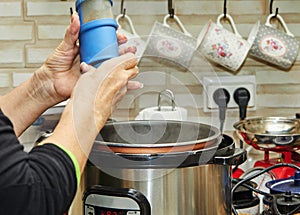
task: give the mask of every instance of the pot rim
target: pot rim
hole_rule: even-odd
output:
[[[94,148],[100,150],[107,150],[112,151],[116,153],[137,154],[145,154],[178,152],[187,151],[192,151],[201,149],[206,148],[206,149],[216,147],[221,143],[222,137],[220,130],[214,126],[196,122],[187,121],[165,120],[131,120],[127,121],[120,121],[107,123],[105,126],[112,126],[115,124],[122,125],[134,123],[132,124],[156,124],[161,122],[168,123],[175,123],[184,124],[197,125],[198,127],[203,126],[207,127],[212,135],[206,138],[201,139],[192,141],[176,142],[161,143],[143,144],[119,143],[106,141],[97,140],[93,141],[95,142]]]

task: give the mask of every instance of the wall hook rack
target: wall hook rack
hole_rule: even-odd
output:
[[[126,13],[126,8],[124,8],[124,0],[121,0],[121,5],[120,14],[123,14],[123,19],[125,17]]]
[[[224,18],[226,18],[227,10],[227,0],[224,0],[224,4],[223,9]]]
[[[274,13],[273,12],[273,2],[275,1],[271,0],[270,1],[270,5],[269,10],[270,8],[270,14]],[[275,18],[278,14],[279,8],[277,6],[275,13]]]
[[[168,0],[168,10],[170,17],[170,18],[174,18],[174,14],[175,14],[173,5],[173,1],[172,3],[173,0]]]

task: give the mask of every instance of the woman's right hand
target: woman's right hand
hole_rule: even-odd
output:
[[[81,64],[81,70],[83,73],[78,82],[71,97],[74,102],[74,108],[81,107],[83,106],[82,102],[90,105],[86,106],[86,110],[75,111],[78,113],[85,113],[88,111],[93,111],[95,120],[98,132],[100,130],[115,108],[117,103],[121,100],[128,90],[137,89],[142,87],[142,83],[130,81],[133,78],[138,74],[137,59],[131,52],[123,55],[104,62],[99,68],[95,68],[86,64]]]
[[[129,81],[138,74],[138,69],[137,65],[138,61],[134,54],[128,53],[121,56],[105,61],[100,67],[96,68],[83,64],[80,66],[83,73],[79,79],[72,93],[69,101],[65,108],[60,120],[53,132],[51,136],[44,140],[41,144],[48,142],[59,145],[65,148],[73,154],[78,162],[81,172],[83,171],[85,165],[95,139],[104,125],[106,121],[110,116],[117,103],[124,96],[128,89],[134,89],[141,88],[143,85],[138,82]]]

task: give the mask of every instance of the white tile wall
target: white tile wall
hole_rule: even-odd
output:
[[[2,88],[11,86],[10,85],[10,77],[9,73],[3,74],[1,72],[0,77],[0,87]]]
[[[140,73],[136,78],[136,80],[141,81],[144,85],[145,86],[153,86],[158,85],[158,86],[167,84],[166,83],[166,76],[167,74],[162,71],[153,71],[149,70],[151,71],[145,71]]]
[[[19,73],[15,72],[14,74],[13,72],[13,87],[19,86],[22,83],[28,79],[32,76],[32,73]]]
[[[219,14],[223,13],[223,1],[211,1],[208,0],[204,1],[175,1],[174,5],[176,10],[179,14],[183,14],[192,15],[196,14],[209,15],[211,14],[215,15],[216,13]],[[249,1],[245,0],[241,1],[227,1],[227,13],[233,15],[250,14],[248,13],[255,14],[260,14],[264,13],[264,9],[263,4],[264,6],[264,1],[248,0]]]
[[[182,86],[191,85],[197,85],[201,84],[202,79],[199,79],[191,73],[185,74],[187,73],[183,73],[176,72],[174,73],[169,74],[170,82],[171,84],[184,85]]]
[[[22,14],[22,2],[20,1],[12,1],[10,2],[0,2],[0,17],[20,17]]]
[[[279,9],[279,13],[299,13],[300,3],[299,1],[289,0],[291,1],[274,1],[273,4],[274,11],[277,6]]]
[[[256,73],[256,80],[257,84],[300,84],[300,78],[299,73],[295,71],[290,72],[286,72],[267,70],[261,70]]]
[[[291,107],[296,108],[300,108],[300,95],[298,94],[287,94],[284,93],[280,94],[268,94],[258,95],[257,97],[257,101],[260,106],[267,107],[282,108]],[[271,114],[273,113],[268,113]]]
[[[24,54],[23,49],[22,47],[18,48],[14,48],[2,46],[0,50],[0,64],[22,64],[24,61]]]
[[[38,29],[38,39],[43,40],[59,39],[63,38],[66,30],[66,25],[58,25],[52,24],[54,25],[39,25],[37,31]]]
[[[203,103],[202,94],[195,94],[190,93],[186,94],[176,94],[175,100],[176,98],[176,104],[179,106],[189,107],[196,108],[203,108]]]
[[[70,7],[73,7],[74,9],[74,5],[75,5],[73,1],[51,1],[47,2],[33,1],[27,1],[26,5],[27,11],[27,16],[51,16],[66,15],[70,14]]]
[[[124,3],[124,7],[128,13],[128,14],[133,15],[139,15],[139,17],[142,13],[147,19],[146,15],[165,15],[167,10],[167,1],[144,1],[138,0],[136,1],[127,1]],[[113,10],[114,14],[120,14],[120,3],[121,1],[116,0],[115,2],[114,0],[114,5]]]
[[[232,72],[216,65],[205,64],[201,59],[196,57],[188,70],[163,62],[147,60],[139,62],[140,74],[135,78],[144,83],[145,87],[136,93],[129,93],[120,104],[118,116],[127,115],[142,108],[157,105],[157,93],[166,88],[174,90],[177,104],[202,111],[202,90],[201,81],[203,76],[211,75],[216,76],[255,75],[257,82],[257,110],[249,113],[251,115],[267,115],[271,113],[286,115],[296,112],[300,109],[298,92],[300,92],[300,55],[298,55],[297,61],[290,71],[283,71],[278,68],[272,67],[248,57],[240,71]],[[75,8],[75,0],[6,0],[0,2],[0,68],[7,72],[0,73],[0,87],[4,88],[3,92],[18,85],[31,76],[33,71],[44,62],[47,57],[59,43],[63,37],[67,26],[70,21],[70,7]],[[215,20],[223,11],[223,0],[178,0],[173,2],[176,14],[190,33],[197,38],[204,24],[210,19]],[[164,17],[168,12],[166,0],[125,0],[124,5],[135,26],[137,32],[142,36],[149,35],[155,21],[162,22]],[[247,38],[252,27],[258,20],[264,23],[269,12],[269,0],[229,0],[227,4],[227,12],[233,17],[238,30],[243,37]],[[292,0],[274,1],[274,9],[279,6],[279,13],[284,19],[290,31],[300,40],[300,1]],[[231,112],[228,117],[228,124],[227,129],[232,129],[230,124],[238,118],[238,112]],[[113,10],[115,15],[119,15],[121,0],[114,0]],[[201,120],[209,119],[212,113],[201,113]],[[193,111],[189,118],[196,120],[200,118]],[[230,28],[227,22],[222,22],[226,28]],[[12,82],[9,78],[13,72]]]
[[[5,41],[9,41],[28,40],[32,40],[33,36],[33,24],[29,23],[25,23],[14,22],[16,23],[0,24],[0,40]]]
[[[143,109],[144,108],[149,107],[153,107],[158,105],[158,94],[146,94],[148,95],[144,95],[140,97],[139,98],[139,102],[138,104],[139,108]]]
[[[27,63],[36,64],[42,64],[50,54],[53,50],[53,48],[47,48],[31,47],[27,47],[26,50],[26,59]]]

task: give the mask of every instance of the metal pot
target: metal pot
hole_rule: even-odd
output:
[[[300,121],[299,119],[280,117],[257,117],[255,118],[251,118],[240,121],[234,124],[234,128],[235,128],[240,139],[246,143],[252,146],[256,149],[262,150],[279,151],[294,151],[300,148]]]
[[[199,123],[172,121],[129,121],[110,123],[105,125],[96,141],[85,169],[84,180],[86,192],[84,198],[89,204],[84,201],[84,209],[103,211],[99,204],[104,201],[95,200],[97,194],[102,198],[107,192],[101,193],[103,188],[110,190],[110,203],[114,198],[118,199],[124,196],[117,191],[121,190],[130,192],[126,196],[132,199],[137,199],[130,194],[137,193],[149,202],[150,213],[141,213],[145,215],[149,214],[158,215],[169,214],[178,215],[187,214],[191,215],[208,214],[231,214],[231,165],[237,165],[246,161],[246,151],[235,148],[233,139],[226,135],[221,135],[217,128]],[[110,210],[121,211],[112,204]],[[91,197],[95,201],[91,207]],[[95,185],[100,186],[96,193]]]

